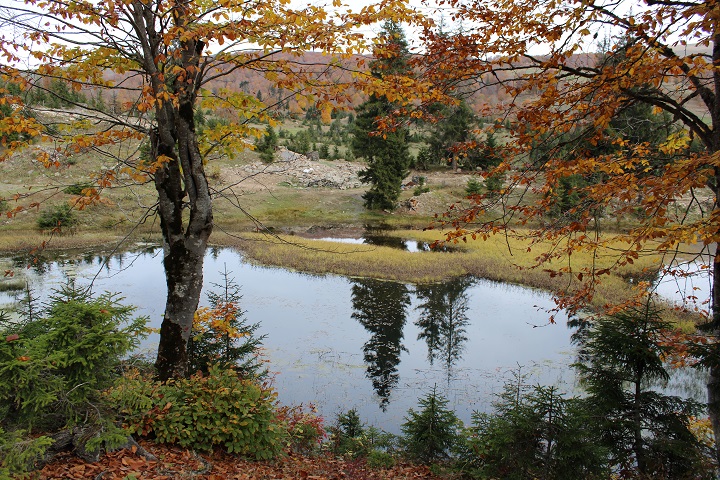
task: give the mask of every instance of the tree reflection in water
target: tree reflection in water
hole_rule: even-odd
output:
[[[460,359],[467,341],[466,328],[469,323],[469,319],[467,315],[469,298],[466,292],[469,287],[473,285],[473,279],[469,277],[462,277],[443,283],[416,286],[416,293],[420,303],[417,308],[421,312],[415,324],[421,331],[418,335],[418,340],[424,340],[428,348],[428,360],[432,366],[435,360],[440,360],[447,371],[448,380],[450,380],[452,368]]]
[[[370,378],[374,389],[380,400],[381,410],[386,410],[391,392],[397,385],[399,381],[398,368],[401,352],[408,350],[401,344],[408,308],[411,302],[409,289],[405,284],[369,279],[355,279],[352,286],[352,301],[353,309],[352,318],[357,319],[372,336],[363,346],[364,361],[367,365],[366,375]]]

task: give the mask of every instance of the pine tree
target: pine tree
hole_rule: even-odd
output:
[[[278,137],[272,126],[268,125],[266,128],[265,136],[257,143],[256,149],[260,154],[261,160],[266,163],[272,163],[275,158],[275,150],[278,145]]]
[[[239,287],[231,277],[231,273],[225,268],[221,273],[222,283],[213,285],[220,292],[212,291],[207,294],[211,308],[202,310],[206,315],[198,314],[194,323],[188,348],[190,374],[199,371],[207,373],[211,365],[219,365],[224,368],[235,367],[245,376],[263,376],[267,373],[257,355],[257,351],[266,335],[255,336],[260,324],[250,324],[245,317],[245,312],[240,310],[239,303],[242,298]]]
[[[672,346],[663,341],[663,333],[673,327],[663,320],[649,297],[643,308],[632,308],[602,319],[582,329],[576,338],[581,345],[579,362],[574,365],[588,393],[587,401],[596,421],[596,428],[601,436],[601,443],[607,447],[617,468],[636,470],[642,478],[668,479],[683,478],[710,478],[703,474],[703,465],[708,458],[707,453],[688,427],[690,417],[699,413],[699,404],[672,396],[652,388],[653,384],[667,382],[669,377],[662,359],[672,351]]]
[[[453,411],[447,408],[449,401],[434,388],[432,392],[419,400],[420,411],[409,410],[406,421],[402,426],[406,450],[410,457],[421,462],[429,463],[448,458],[452,450],[459,442],[459,430],[461,423]]]
[[[595,430],[590,426],[592,418],[581,400],[574,398],[565,398],[555,387],[531,386],[524,383],[526,377],[518,371],[512,380],[506,383],[503,391],[496,402],[492,413],[473,413],[473,425],[468,430],[469,436],[465,450],[460,456],[462,470],[472,478],[502,478],[508,480],[564,480],[609,478],[609,473],[605,448],[597,442]]]
[[[471,109],[464,100],[460,100],[458,104],[454,106],[440,105],[436,106],[436,115],[441,119],[434,125],[429,143],[431,153],[433,157],[433,163],[440,164],[450,163],[455,171],[461,158],[466,158],[470,152],[464,151],[462,144],[470,140],[472,127],[475,117]]]
[[[401,127],[378,133],[378,120],[388,116],[395,110],[395,106],[386,96],[374,94],[359,107],[353,129],[352,152],[357,157],[364,157],[367,162],[367,168],[359,172],[360,179],[365,183],[371,184],[370,188],[363,196],[367,209],[395,209],[400,193],[402,181],[408,173],[411,160],[407,142],[407,128]],[[375,59],[370,65],[372,75],[378,78],[407,72],[409,68],[407,62],[409,56],[408,47],[404,32],[398,24],[387,20],[380,34],[380,43],[375,51]]]

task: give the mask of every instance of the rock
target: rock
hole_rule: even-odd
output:
[[[276,175],[285,177],[278,179],[276,183],[286,182],[293,187],[328,188],[342,189],[359,188],[362,184],[358,176],[358,171],[362,169],[362,165],[344,161],[325,162],[321,161],[313,161],[306,156],[298,154],[289,150],[285,147],[279,147],[277,154],[277,160],[269,165],[257,162],[245,166],[235,171],[241,176]]]

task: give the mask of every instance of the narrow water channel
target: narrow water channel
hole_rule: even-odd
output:
[[[250,322],[260,322],[259,334],[265,334],[264,350],[281,402],[285,404],[314,404],[329,421],[340,412],[355,407],[363,420],[397,434],[407,410],[436,385],[464,421],[469,421],[472,410],[488,411],[495,396],[515,369],[528,376],[527,383],[555,384],[566,391],[573,391],[572,353],[564,317],[553,325],[547,325],[548,314],[544,311],[554,305],[548,295],[534,290],[476,279],[458,279],[445,284],[414,285],[329,275],[309,275],[276,268],[252,266],[239,253],[231,249],[213,249],[207,254],[205,292],[219,282],[225,266],[241,289],[241,306]],[[43,263],[27,271],[33,289],[44,299],[53,288],[72,279],[80,286],[93,282],[94,292],[121,292],[127,304],[138,306],[137,315],[149,315],[152,327],[159,327],[166,295],[160,250],[153,248],[108,258],[92,254]],[[152,357],[157,344],[157,336],[150,336],[141,348]],[[14,300],[10,293],[2,293],[0,303],[7,305]],[[24,267],[24,260],[17,259],[17,267]]]

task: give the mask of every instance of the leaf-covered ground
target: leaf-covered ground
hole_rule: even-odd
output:
[[[40,471],[40,479],[143,479],[169,480],[178,479],[204,479],[209,480],[242,479],[292,480],[299,479],[329,480],[340,479],[374,480],[439,479],[427,467],[404,464],[399,464],[389,469],[373,469],[367,466],[364,460],[350,461],[341,460],[328,456],[309,457],[293,455],[271,462],[246,461],[225,453],[198,454],[186,449],[140,441],[141,446],[157,457],[157,461],[147,460],[130,450],[122,450],[105,455],[96,463],[88,463],[70,453],[60,454]]]

